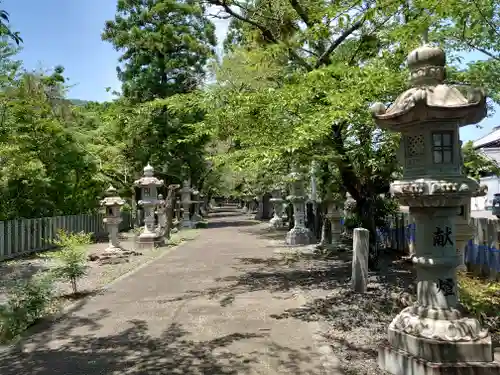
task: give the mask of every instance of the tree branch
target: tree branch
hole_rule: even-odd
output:
[[[316,62],[314,68],[317,69],[324,65],[328,63],[330,56],[337,47],[346,39],[363,25],[365,21],[364,16],[362,19],[357,21],[353,24],[338,37],[330,46],[320,57]]]
[[[209,0],[209,3],[213,5],[222,7],[226,13],[237,19],[241,21],[249,24],[261,31],[264,38],[270,42],[274,43],[279,44],[280,42],[267,27],[247,17],[241,15],[231,9],[230,5],[226,4],[226,0]],[[294,51],[295,50],[287,45],[287,49],[292,59],[309,71],[313,71],[313,67],[304,59]]]
[[[298,0],[289,0],[290,3],[292,7],[296,12],[304,23],[310,28],[314,25],[314,22],[311,22],[309,16],[299,3]]]

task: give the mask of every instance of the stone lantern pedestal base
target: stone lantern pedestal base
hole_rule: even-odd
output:
[[[308,228],[302,227],[304,228],[298,227],[299,228],[294,227],[289,231],[287,232],[285,242],[287,245],[294,246],[308,245],[312,243],[312,234]]]
[[[500,363],[496,362],[432,362],[412,355],[405,351],[396,349],[387,344],[379,346],[378,355],[378,364],[381,369],[395,375],[496,375],[500,373]],[[423,346],[422,350],[430,347],[423,341],[418,344]],[[476,351],[473,344],[469,349]],[[477,344],[480,352],[482,344]]]
[[[159,236],[157,233],[153,233],[151,232],[149,233],[142,233],[138,236],[137,241],[140,249],[141,248],[146,248],[156,246],[160,246],[164,245],[165,241],[163,236]]]
[[[500,363],[493,361],[493,351],[491,339],[489,335],[473,340],[467,341],[435,340],[410,334],[389,326],[388,335],[388,342],[380,346],[378,352],[378,364],[381,369],[395,375],[491,375],[500,373]],[[456,323],[458,330],[467,328],[470,324],[474,325],[473,319],[464,318],[456,320],[435,321],[437,330],[440,331],[439,327],[446,330],[446,322],[448,327]],[[426,323],[424,318],[422,324]]]

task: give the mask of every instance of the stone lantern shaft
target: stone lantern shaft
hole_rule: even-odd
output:
[[[403,178],[391,184],[391,191],[401,204],[409,207],[411,215],[415,223],[415,253],[412,259],[417,271],[417,303],[400,312],[389,325],[388,334],[389,345],[382,345],[379,351],[379,364],[382,369],[396,375],[463,374],[465,366],[467,373],[482,374],[500,373],[500,367],[493,363],[493,350],[490,337],[477,320],[463,316],[458,308],[456,269],[459,262],[457,254],[457,219],[461,208],[479,188],[479,183],[463,175],[459,135],[459,127],[479,122],[486,116],[486,102],[484,94],[478,90],[471,90],[466,97],[457,88],[444,83],[446,58],[444,51],[439,48],[425,45],[409,53],[408,62],[412,87],[400,95],[388,109],[380,102],[372,106],[375,121],[380,128],[401,133],[401,142],[398,157],[403,166]]]

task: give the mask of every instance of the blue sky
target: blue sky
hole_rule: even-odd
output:
[[[119,91],[120,84],[116,77],[116,69],[118,54],[109,43],[103,42],[100,37],[105,21],[114,18],[116,0],[87,0],[83,1],[67,0],[2,0],[1,8],[9,12],[13,29],[20,32],[24,42],[20,57],[28,69],[50,69],[57,65],[63,65],[71,87],[68,97],[77,99],[103,101],[112,99],[112,94],[105,91],[106,86]],[[490,132],[493,126],[500,125],[500,110],[498,114],[483,121],[481,129],[471,126],[461,129],[461,137],[464,141],[476,139]],[[227,21],[216,20],[218,40],[222,41],[227,30]],[[479,53],[465,56],[466,60],[473,60],[483,58]]]

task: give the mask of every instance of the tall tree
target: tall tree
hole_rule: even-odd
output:
[[[143,102],[159,98],[165,98],[175,94],[191,92],[200,86],[205,76],[205,66],[213,54],[216,41],[213,24],[205,17],[203,5],[191,0],[118,0],[115,19],[107,22],[101,39],[112,43],[116,50],[122,52],[119,61],[123,65],[117,68],[118,76],[122,83],[123,96],[135,102]]]

